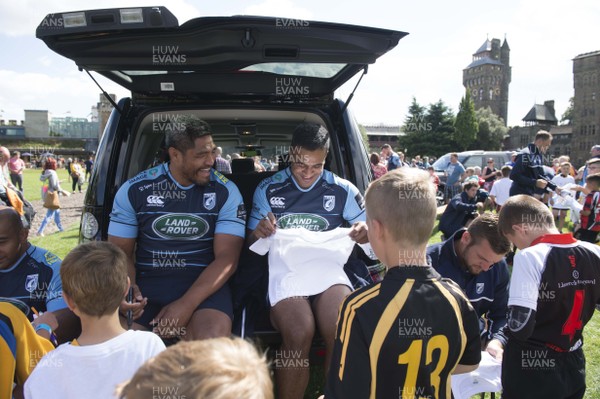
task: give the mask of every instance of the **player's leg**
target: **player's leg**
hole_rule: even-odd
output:
[[[231,291],[229,285],[225,284],[218,290],[200,304],[186,327],[186,331],[181,331],[178,335],[186,340],[196,340],[221,337],[227,337],[231,335],[233,315],[233,307]]]
[[[560,233],[562,233],[565,222],[567,211],[567,210],[562,209],[560,210],[559,211],[559,220],[558,229]]]
[[[275,328],[282,334],[282,345],[275,357],[275,368],[277,399],[302,399],[309,380],[309,353],[315,330],[315,322],[308,298],[298,297],[281,300],[271,310],[271,320]]]
[[[211,338],[226,337],[231,336],[232,319],[226,314],[218,310],[205,308],[196,310],[187,326],[186,331],[182,331],[179,335],[183,340],[198,340]]]
[[[314,313],[319,331],[326,345],[325,374],[326,376],[329,369],[332,351],[335,337],[338,314],[341,305],[344,300],[351,292],[350,288],[344,285],[334,285],[316,297],[313,306]]]
[[[553,215],[555,227],[556,225],[558,229],[559,223],[559,218],[560,212],[558,209],[552,208],[552,210],[551,210]],[[559,230],[560,232],[560,229]]]

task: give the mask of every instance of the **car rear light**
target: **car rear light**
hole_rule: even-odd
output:
[[[63,14],[63,19],[64,27],[67,28],[83,27],[87,26],[86,15],[85,17],[85,12],[76,12],[74,13],[67,13]]]
[[[99,225],[97,220],[93,214],[89,212],[85,212],[82,216],[81,223],[81,232],[84,238],[91,240],[95,239],[99,229]]]
[[[137,7],[135,8],[121,8],[81,11],[70,12],[54,14],[48,14],[40,24],[36,30],[36,38],[58,37],[67,33],[79,33],[90,34],[128,29],[169,28],[179,27],[177,18],[165,7]]]
[[[122,24],[135,23],[143,23],[144,21],[142,8],[134,8],[130,9],[119,9],[120,15],[120,20]]]

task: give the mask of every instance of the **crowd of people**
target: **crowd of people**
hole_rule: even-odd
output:
[[[25,220],[9,200],[0,210],[0,375],[1,397],[50,398],[89,397],[140,398],[147,397],[224,398],[302,398],[308,385],[311,343],[318,332],[326,347],[324,398],[451,397],[452,376],[476,371],[485,352],[502,365],[503,398],[582,398],[586,390],[582,332],[600,301],[600,247],[595,244],[600,226],[600,146],[594,146],[579,181],[568,159],[559,160],[552,176],[544,161],[553,136],[544,131],[508,165],[495,166],[492,159],[483,170],[464,168],[453,153],[447,169],[446,190],[449,201],[437,227],[444,233],[442,243],[428,244],[437,220],[437,181],[427,157],[408,163],[387,144],[371,156],[374,178],[363,197],[355,185],[324,168],[330,142],[328,130],[315,123],[302,123],[293,131],[288,166],[258,183],[248,215],[238,186],[220,173],[231,173],[231,166],[213,141],[210,125],[192,117],[181,128],[165,135],[169,161],[145,170],[121,186],[115,196],[106,242],[91,242],[78,245],[62,261],[50,251],[31,245]],[[247,265],[240,255],[245,248],[268,256],[270,319],[283,340],[272,361],[275,385],[266,358],[254,344],[232,336],[234,312],[232,276]],[[367,268],[353,249],[356,243],[388,268],[382,282],[360,280],[349,265]],[[43,174],[50,191],[63,191],[55,176],[56,164],[49,163]],[[567,212],[579,219],[575,235],[563,232]],[[268,169],[257,157],[254,161],[256,171]],[[44,221],[54,217],[60,229],[60,219],[49,211]],[[8,161],[0,147],[0,167]],[[176,200],[149,201],[158,195]],[[170,190],[170,196],[156,190]]]

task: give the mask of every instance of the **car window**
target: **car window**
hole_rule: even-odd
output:
[[[495,155],[497,156],[493,156],[494,161],[494,165],[496,169],[501,169],[501,167],[505,164],[506,160],[500,155]]]
[[[463,162],[462,163],[465,168],[469,167],[473,167],[477,166],[482,167],[484,159],[484,157],[480,155],[473,155],[469,157]]]
[[[451,155],[447,154],[437,159],[433,164],[434,170],[439,171],[444,171],[447,167],[450,161],[450,156]]]
[[[265,112],[265,120],[257,117],[250,122],[241,123],[235,111],[214,111],[212,118],[208,111],[195,111],[194,113],[209,123],[213,132],[212,136],[215,145],[222,148],[222,154],[223,158],[252,157],[259,157],[262,164],[270,171],[277,170],[278,160],[288,153],[292,135],[295,128],[302,120],[313,120],[324,125],[323,120],[318,120],[303,113],[289,113]],[[155,113],[145,116],[138,126],[138,130],[133,144],[130,148],[126,178],[132,178],[139,172],[168,160],[164,142],[165,133],[170,129],[176,129],[190,112],[190,110]],[[336,174],[335,163],[329,158],[326,165]],[[289,114],[292,119],[284,119]],[[336,151],[329,151],[331,156]],[[255,111],[256,116],[260,113]]]

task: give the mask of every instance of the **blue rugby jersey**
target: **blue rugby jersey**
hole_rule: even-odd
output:
[[[148,271],[190,267],[205,267],[214,260],[213,242],[215,234],[229,234],[244,238],[246,213],[241,195],[236,185],[214,169],[211,169],[210,182],[207,186],[193,185],[185,187],[176,182],[165,163],[142,172],[128,181],[118,190],[110,217],[109,234],[117,237],[137,239],[136,260],[136,269]]]
[[[61,261],[56,255],[44,249],[31,245],[10,269],[0,270],[0,296],[17,299],[25,303],[29,308],[33,307],[40,312],[60,310],[67,307],[62,297],[62,285],[59,272]],[[32,318],[34,312],[30,312],[29,317]]]
[[[277,226],[282,229],[303,227],[313,231],[326,231],[342,226],[345,221],[352,223],[366,220],[363,197],[357,188],[350,182],[337,176],[326,169],[309,189],[301,189],[292,177],[290,168],[287,168],[260,182],[254,194],[253,207],[248,223],[248,228],[253,231],[261,220],[268,212],[272,212],[277,220]]]

